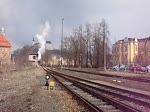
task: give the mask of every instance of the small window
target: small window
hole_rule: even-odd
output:
[[[33,56],[33,59],[36,59],[36,56]]]
[[[129,60],[126,58],[128,58],[126,54],[125,56],[125,60]]]

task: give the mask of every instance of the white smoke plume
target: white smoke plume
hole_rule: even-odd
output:
[[[42,32],[42,34],[37,34],[36,36],[40,45],[40,47],[38,51],[38,60],[41,60],[41,56],[45,51],[45,41],[46,43],[45,38],[47,37],[50,30],[50,26],[48,22],[46,20],[45,25],[45,26]]]

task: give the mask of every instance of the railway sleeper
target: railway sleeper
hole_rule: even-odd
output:
[[[110,105],[99,105],[98,108],[100,108],[102,111],[107,112],[123,112],[120,110],[115,108],[114,106]]]
[[[117,109],[113,110],[105,111],[107,112],[123,112],[121,110]]]
[[[95,102],[91,101],[92,104],[93,102],[93,104],[98,106],[103,105],[107,105],[108,103],[103,101],[99,102]]]
[[[102,100],[101,99],[97,99],[92,98],[87,100],[90,100],[88,101],[95,102],[102,102]],[[106,104],[106,103],[105,102],[105,104]]]
[[[101,98],[97,98],[94,94],[94,97],[92,94],[81,89],[76,86],[73,85],[73,83],[65,82],[63,82],[63,85],[66,85],[67,88],[71,88],[69,89],[76,94],[78,95],[76,96],[80,96],[82,100],[87,102],[88,106],[90,103],[91,107],[92,105],[94,109],[95,107],[95,109],[100,111],[101,112],[111,112],[111,110],[115,110],[113,111],[119,110],[117,109],[111,105],[106,103],[107,102],[102,101],[102,99]],[[121,110],[117,112],[123,112]],[[97,103],[98,101],[99,103],[100,104]],[[94,112],[96,111],[91,111]],[[93,101],[90,101],[91,100]]]
[[[115,107],[111,105],[100,105],[97,107],[104,109],[104,110],[108,110],[115,109]]]
[[[77,87],[72,87],[75,88],[76,88],[74,91],[82,97],[90,102],[94,105],[98,107],[96,108],[98,108],[103,111],[106,112],[123,112],[121,110],[117,109],[113,106],[109,104],[106,102],[102,101],[102,100],[97,98],[89,93],[88,93],[84,91],[79,88],[77,89]]]
[[[143,105],[144,105],[145,108],[149,107],[148,108],[150,107],[148,102],[150,102],[145,100],[147,99],[143,98],[139,97],[139,96],[136,98],[133,97],[135,96],[128,94],[130,93],[125,93],[121,91],[117,91],[119,92],[115,92],[120,94],[119,97],[121,97],[121,98],[118,99],[120,100],[117,100],[125,104],[124,102],[127,100],[129,102],[131,102],[134,98],[134,100],[138,100],[133,104],[136,105],[140,105],[138,106]],[[104,92],[102,91],[100,92],[91,88],[91,90],[96,92],[100,94],[104,94],[102,95],[110,97],[116,99],[117,99],[118,96],[115,95],[110,95],[110,93],[106,91],[108,91],[108,89],[111,93],[111,90],[106,88],[104,89],[105,91]],[[129,105],[129,104],[126,103],[126,105]],[[123,97],[124,95],[126,98]],[[134,107],[131,105],[129,106],[131,106]],[[88,83],[87,85],[89,85]]]
[[[84,91],[83,90],[81,91],[81,89],[77,89],[78,87],[75,87],[77,91],[76,91],[76,94],[77,94],[80,96],[84,99],[88,101],[87,97],[84,96],[84,95],[88,95],[89,94],[90,95],[90,100],[92,98],[94,99],[94,97],[96,95],[97,96],[96,92],[95,95],[93,97],[90,94],[92,94],[93,90],[91,89],[91,92],[89,93],[89,90],[84,89]],[[111,110],[108,108],[108,111],[104,111],[104,112],[111,112],[111,110],[114,110],[114,111],[118,109],[116,109],[114,108],[114,109],[111,109]],[[73,82],[71,85],[69,84],[66,85],[69,86],[71,88],[72,84],[74,85],[73,83],[75,83]],[[81,86],[81,88],[83,88],[82,85],[79,85],[79,88]],[[112,104],[112,102],[109,103],[109,105]],[[103,109],[107,110],[106,108],[103,108]],[[88,92],[84,92],[84,91],[88,91]],[[80,92],[83,94],[81,95]],[[122,108],[122,107],[119,107],[119,108]],[[90,101],[88,102],[91,103]],[[99,99],[101,99],[101,97]],[[107,99],[105,101],[107,101]],[[99,106],[96,106],[99,107]],[[102,109],[99,109],[102,110]],[[123,110],[123,109],[120,109]],[[117,93],[119,93],[117,92]],[[104,99],[102,98],[104,100]],[[137,112],[136,110],[135,110]],[[95,87],[95,86],[94,86]],[[74,91],[75,92],[75,91]],[[118,107],[118,106],[117,107]],[[129,110],[130,110],[130,109]],[[125,110],[126,111],[126,110]],[[121,111],[120,111],[121,112]]]

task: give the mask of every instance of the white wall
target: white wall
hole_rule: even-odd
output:
[[[38,59],[37,55],[29,55],[29,59],[28,57],[29,61],[37,61],[37,57]],[[34,58],[35,56],[35,60]]]

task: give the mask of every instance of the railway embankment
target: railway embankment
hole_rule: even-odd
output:
[[[47,90],[45,86],[44,87],[45,81],[45,76],[46,72],[40,67],[32,68],[27,67],[29,68],[22,68],[18,69],[12,68],[5,70],[1,70],[2,72],[0,75],[0,112],[66,112],[70,110],[74,111],[75,112],[78,110],[83,108],[82,106],[78,106],[76,101],[72,99],[71,95],[70,95],[65,91],[61,89],[53,90]]]

